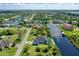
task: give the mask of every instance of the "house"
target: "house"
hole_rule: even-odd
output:
[[[68,30],[72,30],[73,28],[72,24],[67,24],[66,22],[63,26],[64,29]]]
[[[16,26],[19,24],[19,21],[14,19],[15,20],[10,20],[5,22],[2,24],[0,24],[0,26],[5,27]]]
[[[43,27],[43,25],[41,24],[33,24],[33,28],[34,28],[38,29]]]
[[[34,38],[33,45],[44,44],[49,44],[50,42],[50,41],[49,37],[45,36],[38,36],[35,40]]]
[[[59,20],[57,19],[52,21],[54,22],[52,23],[57,24],[63,24],[65,22],[63,20]]]
[[[0,42],[0,46],[3,48],[5,48],[9,47],[9,42],[8,41],[4,41],[4,40]]]
[[[42,25],[40,24],[33,24],[33,28],[37,28],[37,29],[42,27]]]

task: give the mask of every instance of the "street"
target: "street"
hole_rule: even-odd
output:
[[[29,28],[27,32],[26,30],[26,33],[19,46],[18,47],[17,51],[16,52],[15,56],[19,56],[24,46],[27,42],[27,40],[31,30],[33,29],[31,27],[30,30]],[[32,20],[35,15],[36,14],[32,14],[32,16],[27,20]]]
[[[29,34],[31,30],[31,28],[29,29],[28,30],[25,35],[23,39],[18,47],[17,51],[16,52],[15,56],[19,56],[24,46],[25,45],[28,38]]]

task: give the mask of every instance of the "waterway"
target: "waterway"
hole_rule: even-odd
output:
[[[62,37],[62,35],[60,29],[54,24],[50,24],[52,23],[48,24],[47,26],[49,29],[50,33],[53,37],[53,39],[55,43],[59,49],[61,53],[62,56],[79,56],[79,49],[78,49],[72,45],[70,41],[69,41],[67,37]]]

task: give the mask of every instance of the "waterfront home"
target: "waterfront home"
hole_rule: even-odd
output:
[[[68,30],[72,30],[73,29],[73,25],[72,24],[68,24],[66,22],[63,26],[64,29]]]
[[[45,36],[38,36],[35,40],[34,38],[33,45],[44,44],[49,44],[50,42],[50,41],[49,37]]]

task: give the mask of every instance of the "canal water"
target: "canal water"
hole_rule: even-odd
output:
[[[62,56],[79,56],[79,49],[78,49],[71,44],[71,42],[66,38],[68,37],[61,37],[58,39],[57,37],[53,37],[53,39],[55,43],[59,49],[61,53]]]

